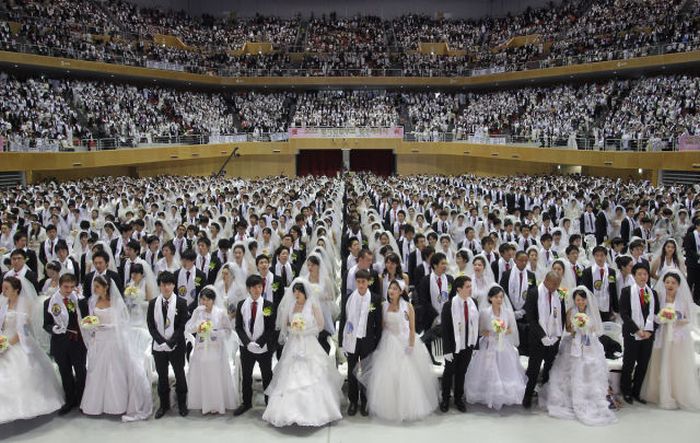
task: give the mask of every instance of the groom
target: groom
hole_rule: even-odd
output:
[[[532,398],[543,360],[544,366],[542,373],[542,384],[548,383],[550,369],[551,369],[558,351],[559,344],[563,329],[566,313],[564,296],[559,290],[561,279],[558,273],[551,271],[546,274],[544,282],[537,287],[529,288],[525,306],[526,314],[529,325],[529,350],[530,354],[527,371],[528,380],[522,404],[524,408],[529,409],[532,403]]]
[[[263,289],[263,278],[258,275],[250,275],[246,280],[246,285],[249,295],[245,300],[239,302],[236,313],[235,329],[240,341],[240,354],[242,370],[242,403],[234,412],[234,416],[239,416],[252,408],[252,372],[257,361],[262,375],[263,390],[267,388],[272,378],[272,356],[275,351],[278,336],[275,330],[276,314],[273,302],[266,300],[262,297]]]
[[[65,395],[65,404],[59,409],[59,415],[65,415],[73,408],[80,405],[85,385],[86,375],[86,358],[87,350],[83,341],[79,326],[82,311],[86,316],[89,310],[87,300],[83,298],[79,298],[75,291],[77,280],[74,274],[66,273],[59,278],[59,289],[44,304],[44,321],[43,328],[51,335],[50,346],[50,353],[58,366]]]
[[[172,366],[176,381],[176,390],[179,414],[184,417],[188,415],[187,402],[187,383],[184,369],[186,348],[184,332],[189,316],[187,303],[185,299],[174,294],[176,280],[174,274],[164,270],[158,277],[160,293],[157,297],[149,302],[147,314],[147,323],[149,332],[153,339],[152,352],[158,376],[158,393],[160,400],[160,406],[155,415],[155,419],[161,419],[170,408],[170,389],[168,375],[168,366]]]
[[[380,341],[382,330],[382,299],[381,295],[369,291],[369,283],[371,275],[368,271],[361,269],[355,273],[356,289],[349,296],[343,297],[339,322],[339,344],[347,356],[348,366],[348,396],[350,404],[348,410],[348,415],[352,416],[356,415],[358,407],[358,397],[361,401],[361,415],[368,416],[366,393],[360,390],[355,372],[358,362],[364,360],[372,354]]]
[[[622,289],[619,302],[620,308],[620,313],[623,323],[622,327],[624,348],[620,385],[624,400],[631,405],[635,400],[645,405],[646,401],[640,398],[641,387],[645,376],[652,351],[655,331],[658,326],[654,319],[659,310],[659,303],[657,293],[648,286],[649,272],[645,264],[639,263],[632,268],[632,272],[635,282],[632,286]],[[634,369],[634,378],[631,377]]]

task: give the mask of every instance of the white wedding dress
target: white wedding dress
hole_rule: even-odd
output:
[[[291,321],[296,318],[304,319],[305,327],[300,331],[289,328],[289,336],[284,346],[280,360],[274,369],[273,379],[264,393],[270,397],[262,419],[278,427],[295,424],[301,426],[322,426],[328,423],[342,419],[340,408],[341,390],[343,380],[336,368],[332,359],[326,353],[318,342],[319,327],[314,315],[311,302],[307,301],[301,313],[287,312],[287,318]]]
[[[641,397],[646,400],[664,409],[682,409],[700,411],[700,389],[695,368],[693,341],[690,334],[691,323],[681,326],[674,324],[661,324],[655,334],[655,341],[648,369],[642,386]],[[666,303],[666,307],[674,308],[678,314],[681,310],[675,303]]]
[[[0,378],[3,382],[0,391],[0,424],[20,419],[29,419],[54,412],[64,404],[64,396],[56,373],[50,360],[35,341],[30,337],[25,337],[23,344],[19,342],[9,347],[4,353],[0,354]],[[8,309],[0,334],[10,339],[18,333],[18,317],[24,315]]]
[[[490,336],[482,336],[479,341],[479,349],[475,352],[466,374],[465,381],[465,395],[467,402],[483,404],[498,411],[505,405],[521,404],[523,398],[527,381],[524,369],[520,363],[518,351],[508,335],[502,336],[500,344],[498,338],[492,331],[492,321],[497,318],[503,319],[511,330],[517,331],[517,325],[513,317],[506,315],[506,310],[503,306],[500,317],[494,314],[491,306],[486,301],[487,308],[480,310],[479,319],[479,331],[491,331]]]
[[[548,410],[549,416],[565,419],[577,419],[587,425],[606,425],[615,423],[617,419],[606,398],[608,391],[608,367],[603,347],[596,333],[592,332],[580,337],[580,343],[572,333],[564,332],[557,356],[551,369],[548,383],[542,387],[539,393],[539,405]]]
[[[213,329],[208,340],[200,336],[196,337],[193,353],[190,358],[189,369],[187,374],[188,396],[187,401],[189,409],[201,410],[203,414],[210,413],[225,414],[226,410],[231,410],[237,408],[240,402],[238,377],[234,377],[229,358],[232,354],[232,350],[238,347],[233,341],[237,341],[232,336],[232,327],[226,311],[220,307],[214,306],[211,313],[207,312],[204,306],[199,306],[193,313],[186,326],[186,332],[190,334],[196,333],[198,326],[203,322],[207,320],[211,321]]]
[[[402,301],[399,312],[388,312],[388,303],[384,301],[384,327],[380,342],[368,361],[362,363],[362,369],[359,381],[367,388],[368,408],[371,414],[385,420],[397,422],[419,420],[433,413],[438,405],[438,380],[433,372],[431,359],[425,346],[418,339],[410,354],[407,350],[409,343],[409,329],[406,302]]]
[[[88,366],[85,389],[80,408],[85,415],[98,415],[105,414],[122,415],[123,421],[143,420],[148,419],[152,411],[152,390],[144,368],[142,358],[130,349],[129,334],[124,328],[128,326],[128,320],[124,321],[115,307],[103,308],[94,307],[91,314],[99,318],[100,326],[93,330],[83,332],[84,340],[88,349],[87,360]]]

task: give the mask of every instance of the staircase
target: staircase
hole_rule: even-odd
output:
[[[20,185],[24,185],[25,179],[24,172],[18,171],[14,172],[0,172],[0,188],[14,187]]]

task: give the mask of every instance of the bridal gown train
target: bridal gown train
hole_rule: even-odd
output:
[[[0,380],[2,380],[2,389],[0,389],[0,424],[20,419],[29,419],[54,412],[64,404],[64,395],[55,370],[49,358],[34,340],[30,338],[26,344],[27,350],[18,342],[0,355]],[[2,330],[0,334],[10,339],[17,333],[17,319],[21,314],[9,309],[6,315]]]

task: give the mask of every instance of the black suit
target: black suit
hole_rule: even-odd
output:
[[[92,294],[92,283],[95,276],[96,271],[92,271],[86,275],[82,283],[83,290],[83,294],[85,299],[89,299]],[[124,287],[123,289],[122,279],[118,273],[114,271],[107,269],[105,273],[117,287],[119,293],[123,295]]]
[[[32,284],[38,294],[42,288],[39,284],[37,274],[28,268],[23,277]],[[0,277],[1,282],[5,277],[9,277],[14,276],[14,272],[11,268],[11,270],[5,273]]]
[[[191,314],[196,308],[199,304],[199,294],[201,290],[207,283],[206,277],[204,273],[195,267],[191,269],[195,271],[194,280],[195,292],[195,296],[192,302],[188,305],[188,309]],[[177,282],[179,282],[179,276],[180,272],[188,272],[183,268],[179,268],[181,269],[176,270],[174,274],[176,282],[176,292],[178,291]]]
[[[643,381],[645,376],[652,351],[654,339],[654,331],[650,331],[652,336],[645,340],[636,340],[634,336],[639,329],[640,329],[632,319],[631,300],[632,296],[639,297],[639,294],[631,294],[631,287],[623,288],[620,295],[620,313],[623,323],[622,327],[624,348],[622,372],[621,374],[620,387],[623,395],[629,395],[635,397],[639,397]],[[654,301],[654,314],[657,314],[659,310],[659,303],[657,293],[652,290]],[[649,304],[646,303],[641,306],[643,315],[645,319],[649,313]],[[654,330],[659,326],[654,322]],[[631,376],[634,370],[634,377]]]
[[[609,269],[608,275],[609,273],[608,281],[604,283],[608,285],[608,291],[610,302],[609,310],[606,312],[600,311],[602,321],[609,321],[612,313],[616,313],[619,312],[619,306],[617,294],[617,284],[615,278],[616,278],[614,270]],[[583,270],[581,278],[581,284],[585,286],[593,293],[595,293],[594,282],[592,267],[588,267]]]
[[[348,398],[351,404],[357,404],[359,399],[364,406],[367,401],[365,391],[360,392],[359,384],[355,372],[355,368],[358,362],[365,359],[374,352],[381,338],[383,325],[382,318],[382,295],[368,291],[365,295],[371,297],[371,306],[367,320],[365,337],[356,339],[355,353],[348,353],[347,359],[348,363]],[[347,304],[349,297],[345,296],[341,302],[341,311],[339,321],[338,337],[339,347],[343,346],[345,326],[347,319]]]
[[[631,233],[632,229],[630,221],[625,217],[622,221],[621,224],[620,236],[622,239],[624,243],[624,247],[626,248],[628,244],[631,237]]]
[[[693,298],[696,304],[700,304],[700,257],[698,254],[698,247],[694,232],[696,231],[693,229],[684,237],[683,246],[686,258],[687,274],[688,283],[693,293]]]
[[[25,251],[27,255],[26,263],[29,268],[37,275],[38,273],[38,260],[37,255],[35,251],[29,248],[25,248]]]
[[[450,391],[454,391],[454,398],[455,402],[459,402],[463,400],[464,392],[465,376],[474,350],[474,346],[469,346],[457,353],[455,353],[456,346],[454,336],[453,320],[451,306],[451,300],[443,305],[441,315],[441,325],[443,348],[444,355],[452,354],[452,361],[446,360],[441,382],[442,396],[443,402],[447,402],[450,396]],[[469,335],[469,323],[467,322],[465,326],[467,338]],[[477,300],[473,300],[476,305]]]
[[[529,289],[525,306],[527,319],[529,324],[529,332],[528,337],[530,354],[527,371],[528,380],[524,398],[530,399],[532,397],[543,360],[544,362],[544,367],[542,371],[542,378],[543,384],[547,382],[549,378],[549,374],[558,350],[560,339],[550,346],[545,346],[541,340],[547,335],[539,323],[539,313],[538,306],[539,292],[538,287],[533,287]],[[552,297],[552,303],[559,303],[559,317],[561,321],[562,331],[564,327],[566,313],[565,306],[565,302],[559,298],[559,295],[555,292]]]
[[[434,274],[430,273],[422,279],[416,288],[416,331],[423,331],[421,338],[433,360],[432,342],[443,335],[441,325],[437,325],[433,326],[435,319],[442,314],[436,311],[432,304],[432,299],[430,289],[431,283],[431,279],[436,278]],[[447,288],[440,289],[448,294],[448,301],[451,292],[453,291],[453,279],[451,275],[446,275],[448,284]]]
[[[601,209],[596,216],[595,221],[595,232],[596,240],[598,245],[602,245],[607,238],[607,234],[608,222],[604,213]]]
[[[416,275],[416,271],[418,264],[418,255],[421,254],[421,250],[416,249],[409,254],[408,269],[408,273],[411,283],[412,281],[415,287],[420,280],[424,276],[422,270],[420,276]]]
[[[155,322],[154,314],[157,298],[149,302],[147,313],[147,325],[154,343],[160,344],[167,343],[172,351],[152,351],[158,377],[158,393],[160,400],[160,407],[167,410],[170,406],[170,387],[168,377],[168,365],[172,366],[176,380],[176,390],[179,409],[187,409],[187,382],[184,368],[185,362],[186,345],[184,333],[186,324],[190,316],[186,301],[173,293],[170,298],[169,303],[176,302],[176,308],[173,334],[168,340],[159,332]],[[165,322],[167,316],[167,311],[163,305],[163,317]]]
[[[519,335],[522,339],[518,348],[520,355],[529,355],[529,340],[525,338],[529,336],[529,324],[527,315],[523,315],[520,319],[516,318]],[[516,295],[509,292],[509,282],[513,269],[504,272],[499,283],[501,287],[509,298],[511,305],[516,310],[514,302]],[[530,271],[526,271],[526,277],[527,281],[523,282],[523,287],[529,292],[531,288],[537,288],[536,275]],[[525,305],[521,308],[525,310]]]
[[[267,352],[257,354],[250,352],[247,348],[251,340],[247,333],[242,312],[242,307],[246,300],[239,302],[236,313],[235,329],[240,341],[240,352],[242,371],[242,401],[243,405],[252,406],[252,373],[256,362],[258,363],[261,373],[263,385],[263,389],[267,389],[272,377],[272,356],[276,347],[278,334],[275,330],[276,316],[276,311],[273,307],[273,304],[259,297],[258,301],[263,301],[263,316],[266,310],[271,311],[270,315],[264,316],[264,330],[261,336],[255,341],[261,348],[267,345]]]
[[[79,320],[77,310],[73,312],[68,311],[69,320],[66,333],[62,334],[53,333],[53,328],[56,324],[54,317],[49,311],[50,298],[44,302],[44,318],[43,329],[51,335],[50,344],[50,354],[58,366],[67,405],[78,406],[81,402],[86,380],[86,359],[87,351],[82,338],[79,327]],[[85,298],[78,300],[78,308],[83,317],[89,315],[88,302]]]

